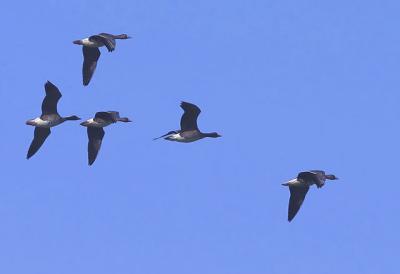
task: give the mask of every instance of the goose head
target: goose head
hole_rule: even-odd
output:
[[[203,133],[203,136],[207,137],[216,138],[223,137],[216,132],[211,132],[213,133]]]
[[[118,121],[123,122],[131,122],[133,121],[126,117],[122,117],[124,118],[119,118]]]
[[[131,37],[126,34],[119,34],[121,35],[116,35],[115,38],[122,39],[130,39]]]
[[[326,178],[330,180],[338,180],[339,178],[334,175],[328,174],[330,175],[326,175]]]
[[[75,115],[71,115],[73,116],[64,117],[64,120],[69,120],[73,121],[77,120],[81,120],[81,118]]]

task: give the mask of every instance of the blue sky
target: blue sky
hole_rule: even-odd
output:
[[[256,1],[109,1],[16,1],[3,3],[0,19],[2,34],[0,65],[0,81],[2,140],[0,144],[2,158],[0,202],[0,272],[9,274],[166,273],[216,274],[307,273],[396,273],[400,226],[398,195],[400,188],[396,178],[399,168],[400,113],[399,70],[400,59],[398,1],[300,1],[296,0]],[[48,79],[58,86],[63,95],[59,103],[59,114],[91,118],[97,110],[117,110],[134,121],[130,124],[120,123],[107,128],[102,148],[94,165],[89,168],[86,154],[87,138],[85,129],[76,122],[69,122],[55,128],[41,150],[28,161],[25,156],[33,135],[33,128],[24,124],[25,120],[39,116],[44,92],[43,85]],[[83,87],[81,76],[82,52],[71,41],[101,32],[130,34],[134,39],[118,42],[114,53],[102,52],[96,73],[88,87]],[[300,170],[323,169],[341,178],[320,189],[312,188],[293,223],[286,222],[289,191],[280,184],[296,176]],[[180,100],[196,103],[202,110],[198,125],[205,131],[217,131],[224,137],[183,144],[151,139],[179,127]]]

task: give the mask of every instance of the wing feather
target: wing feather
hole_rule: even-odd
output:
[[[45,89],[46,95],[42,103],[41,109],[42,111],[42,115],[54,114],[58,114],[57,107],[58,102],[62,95],[58,88],[53,84],[49,81],[47,81],[45,85]]]
[[[184,110],[184,114],[182,115],[180,124],[181,126],[181,130],[183,131],[194,130],[198,130],[197,121],[197,119],[201,111],[196,105],[190,103],[184,102],[182,102],[180,106]]]
[[[112,35],[105,33],[99,33],[101,34],[91,36],[89,39],[92,40],[99,42],[103,44],[107,47],[108,51],[110,52],[114,51],[116,44],[114,37]]]
[[[99,151],[101,147],[102,141],[103,138],[105,133],[103,129],[104,128],[99,128],[89,127],[87,128],[88,140],[89,138],[88,145],[88,165],[92,165],[96,159]]]
[[[83,85],[86,86],[88,85],[92,77],[97,66],[97,62],[101,54],[99,49],[97,48],[93,48],[84,46],[82,47],[84,59],[82,71],[83,77]]]
[[[34,134],[34,138],[32,141],[27,154],[27,159],[29,159],[31,157],[38,151],[45,141],[50,134],[51,133],[50,128],[45,128],[35,127]]]
[[[289,222],[293,220],[300,208],[302,204],[309,189],[309,187],[307,186],[289,186],[290,191],[290,195],[288,211],[288,220]]]

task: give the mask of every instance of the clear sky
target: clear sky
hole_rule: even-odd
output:
[[[400,117],[400,68],[399,1],[363,0],[307,1],[303,0],[215,1],[170,1],[132,0],[120,1],[46,0],[42,1],[5,1],[1,7],[2,42],[0,46],[1,137],[0,246],[0,273],[15,274],[132,274],[275,274],[398,273],[399,217]],[[24,122],[38,116],[47,79],[58,86],[63,95],[59,103],[60,115],[76,115],[88,120],[96,111],[117,110],[134,121],[129,124],[119,123],[108,127],[99,156],[92,168],[87,165],[87,131],[76,122],[67,122],[55,128],[40,151],[29,160],[25,158],[34,130]],[[293,223],[287,223],[288,189],[280,185],[306,169],[322,169],[341,178],[320,189],[312,188]],[[82,51],[71,41],[101,32],[130,34],[132,39],[117,42],[116,50],[109,54],[103,47],[96,73],[88,87],[82,87]],[[218,132],[224,137],[185,144],[151,139],[178,127],[182,111],[179,107],[180,100],[196,103],[202,110],[199,120],[200,130]]]

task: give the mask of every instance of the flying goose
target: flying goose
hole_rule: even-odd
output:
[[[26,123],[28,125],[35,126],[34,134],[34,138],[29,148],[27,155],[27,160],[34,155],[44,143],[46,139],[51,133],[50,128],[58,125],[68,120],[79,120],[80,118],[76,116],[61,117],[58,113],[57,108],[57,104],[62,95],[57,87],[49,81],[46,81],[45,87],[46,95],[42,103],[41,110],[42,108],[42,113],[40,117],[28,120]]]
[[[73,43],[78,45],[82,45],[84,59],[82,71],[83,77],[83,85],[86,86],[88,85],[92,77],[97,65],[97,62],[100,56],[100,52],[99,47],[106,46],[109,52],[114,51],[116,44],[116,39],[127,39],[131,38],[126,34],[114,35],[105,33],[101,33],[97,35],[93,35],[87,38],[82,39],[73,41]]]
[[[326,175],[324,171],[318,170],[313,170],[309,171],[300,172],[297,177],[283,184],[284,186],[288,186],[290,191],[290,197],[288,211],[288,221],[290,222],[296,215],[300,208],[311,185],[315,184],[319,188],[323,187],[326,179],[331,180],[337,180],[338,178],[334,175]]]
[[[210,137],[215,138],[222,136],[215,132],[209,133],[204,133],[199,130],[197,124],[197,119],[201,111],[196,105],[186,102],[181,102],[180,106],[184,111],[183,115],[182,115],[180,123],[181,129],[179,130],[171,131],[161,136],[153,139],[156,140],[162,138],[166,140],[186,143],[193,142],[206,137]]]
[[[105,133],[103,128],[113,123],[120,122],[130,122],[132,121],[125,117],[121,118],[120,119],[119,112],[113,111],[109,111],[105,112],[97,112],[94,118],[89,119],[81,123],[81,125],[87,127],[87,133],[89,141],[88,142],[88,164],[92,165],[96,159],[98,153],[100,149],[103,137]]]

